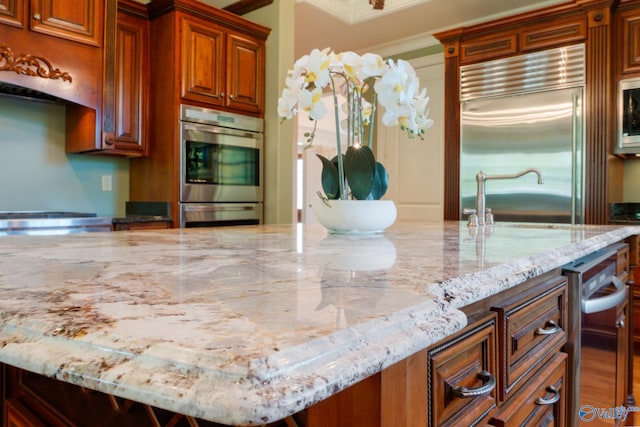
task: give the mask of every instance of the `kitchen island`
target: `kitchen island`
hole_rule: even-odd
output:
[[[500,224],[476,231],[460,221],[437,224],[397,223],[383,234],[364,236],[328,235],[324,229],[312,226],[278,225],[108,233],[92,233],[64,236],[8,236],[0,239],[0,363],[118,397],[228,425],[266,424],[292,415],[402,361],[464,328],[468,320],[460,308],[518,285],[601,248],[640,233],[637,227]]]

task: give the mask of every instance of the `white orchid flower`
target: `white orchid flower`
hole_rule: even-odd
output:
[[[282,94],[278,102],[278,115],[286,119],[291,119],[296,112],[295,107],[298,101],[297,97],[287,88],[282,90]]]
[[[300,92],[298,99],[298,103],[301,109],[307,112],[310,119],[315,120],[321,119],[326,114],[326,107],[322,99],[322,88],[316,88],[311,91],[305,89]]]
[[[430,98],[426,95],[426,89],[420,89],[419,80],[415,71],[409,62],[404,60],[385,60],[377,54],[367,53],[362,55],[349,51],[337,53],[328,48],[321,50],[315,49],[295,62],[293,69],[288,72],[283,92],[278,102],[278,115],[289,120],[300,111],[306,111],[311,120],[318,120],[326,115],[326,107],[322,100],[323,88],[330,86],[334,94],[342,93],[346,99],[355,100],[351,106],[344,104],[340,106],[341,114],[337,126],[356,134],[363,132],[363,126],[372,126],[374,106],[362,95],[370,88],[369,80],[374,80],[372,87],[376,94],[376,100],[383,108],[382,122],[386,126],[399,126],[411,136],[420,136],[434,123],[429,117],[428,103]]]

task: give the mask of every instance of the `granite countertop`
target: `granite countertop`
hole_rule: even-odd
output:
[[[281,419],[403,359],[464,327],[467,320],[459,308],[522,282],[640,231],[640,227],[501,224],[474,233],[462,221],[439,224],[395,224],[382,235],[360,236],[327,235],[322,228],[287,225],[276,225],[199,229],[178,229],[121,233],[91,233],[62,236],[8,236],[0,239],[0,362],[140,402],[226,424],[260,424]]]

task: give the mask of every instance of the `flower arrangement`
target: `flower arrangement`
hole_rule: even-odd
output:
[[[323,163],[322,184],[325,199],[380,199],[388,188],[388,173],[382,164],[376,161],[372,148],[373,132],[376,114],[375,108],[378,103],[384,107],[383,124],[388,127],[399,125],[409,136],[423,138],[423,133],[434,124],[428,117],[426,89],[419,90],[419,81],[413,68],[406,60],[385,60],[379,55],[368,53],[361,56],[353,52],[335,53],[328,48],[323,50],[315,49],[295,62],[293,69],[288,72],[284,88],[278,103],[278,114],[283,120],[290,119],[300,111],[305,111],[311,121],[315,121],[313,131],[306,134],[308,147],[313,143],[318,121],[328,112],[322,99],[325,89],[330,89],[333,97],[336,132],[337,155],[343,152],[340,129],[346,130],[346,152],[331,159],[316,154]],[[343,95],[345,101],[339,106],[338,94]]]

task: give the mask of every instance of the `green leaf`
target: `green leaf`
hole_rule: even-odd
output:
[[[389,181],[389,177],[388,173],[385,168],[380,162],[376,162],[376,171],[372,189],[369,198],[375,200],[379,200],[386,192],[388,188]]]
[[[360,146],[356,147],[352,146],[347,149],[344,160],[345,175],[352,195],[355,199],[362,200],[367,198],[371,192],[376,171],[376,161],[372,150],[367,146]]]
[[[316,153],[317,157],[321,160],[323,167],[321,175],[321,179],[322,187],[327,199],[338,199],[340,195],[339,184],[338,170],[336,164],[332,161],[321,155]]]

